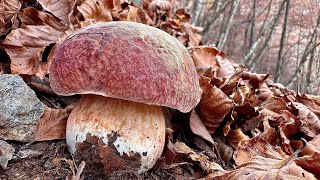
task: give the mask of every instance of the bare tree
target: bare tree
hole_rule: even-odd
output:
[[[286,36],[288,21],[290,6],[290,0],[286,0],[286,7],[282,32],[280,43],[279,51],[278,55],[278,59],[276,68],[275,77],[275,82],[280,82],[281,78],[284,58],[283,56],[283,52],[285,44]]]

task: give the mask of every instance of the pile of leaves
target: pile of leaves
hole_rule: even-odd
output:
[[[119,21],[132,21],[142,23],[162,29],[178,39],[188,48],[198,72],[200,85],[203,91],[203,95],[199,104],[192,112],[185,114],[175,111],[168,112],[171,118],[171,124],[167,129],[167,141],[163,156],[152,170],[142,175],[146,178],[177,178],[188,179],[192,178],[227,179],[238,179],[242,178],[251,179],[265,178],[272,179],[320,178],[320,139],[320,96],[301,94],[272,81],[267,74],[260,74],[249,72],[246,68],[227,59],[226,55],[211,45],[201,45],[201,28],[190,24],[190,15],[183,9],[173,9],[174,1],[170,2],[166,0],[144,0],[142,8],[124,0],[90,0],[32,1],[5,0],[0,7],[5,14],[0,14],[1,52],[2,58],[0,64],[0,73],[11,74],[20,74],[36,92],[38,96],[47,107],[38,125],[34,141],[41,141],[65,138],[66,121],[75,101],[58,96],[52,91],[48,82],[48,71],[55,48],[69,35],[78,29],[98,22]],[[87,170],[84,169],[83,174],[85,178]]]

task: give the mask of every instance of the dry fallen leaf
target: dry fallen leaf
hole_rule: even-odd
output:
[[[105,22],[112,21],[111,11],[114,7],[114,5],[113,0],[85,0],[87,1],[83,1],[77,8],[81,13],[87,22],[90,19],[94,20],[94,22]]]
[[[259,136],[255,138],[254,138],[244,141],[240,142],[240,143],[237,149],[234,154],[234,159],[237,165],[241,165],[251,160],[252,159],[257,156],[261,156],[267,158],[278,159],[280,160],[287,157],[283,151],[281,149],[271,145],[263,138]]]
[[[314,137],[311,141],[307,142],[307,145],[306,146],[300,154],[303,155],[313,155],[315,152],[320,153],[320,134],[318,134],[318,135]],[[291,143],[292,143],[294,147],[299,148],[303,145],[303,143],[300,139],[299,141],[291,141]]]
[[[2,0],[0,4],[0,28],[1,32],[5,32],[8,30],[4,29],[3,29],[5,25],[11,21],[12,21],[12,19],[17,13],[20,10],[21,6],[20,2],[17,0]]]
[[[299,95],[297,95],[297,101],[305,105],[306,106],[314,113],[318,116],[319,119],[320,117],[320,96],[310,95],[306,94],[301,96]]]
[[[229,99],[227,95],[223,93],[220,89],[210,84],[210,79],[206,77],[201,75],[200,78],[200,87],[202,88],[203,92],[201,100],[199,103],[199,113],[200,117],[203,122],[203,123],[207,128],[210,133],[214,133],[216,129],[220,124],[223,120],[226,115],[230,112],[234,105],[233,106],[233,101]]]
[[[35,134],[35,141],[41,141],[59,139],[64,139],[66,135],[66,127],[67,119],[72,109],[72,105],[71,105],[64,109],[58,109],[46,108],[43,115],[39,121],[37,125],[37,126]]]
[[[6,51],[11,59],[11,67],[12,73],[19,74],[37,75],[42,79],[48,72],[50,62],[42,62],[42,54],[46,47],[51,44],[56,43],[62,41],[69,32],[67,30],[69,29],[63,23],[51,15],[37,10],[33,8],[25,8],[19,16],[22,22],[21,28],[16,29],[12,31],[7,36],[3,43]]]
[[[238,147],[240,142],[245,141],[251,139],[246,135],[244,134],[240,128],[239,128],[235,130],[229,130],[228,134],[226,136],[227,141],[235,148],[237,148]]]
[[[227,59],[223,58],[219,55],[216,57],[217,65],[220,67],[217,70],[217,77],[221,77],[228,78],[232,76],[235,72],[235,69],[232,63],[232,62]]]
[[[303,168],[305,170],[309,172],[314,174],[317,179],[320,179],[320,154],[319,152],[315,152],[312,156],[306,156],[295,159],[295,163],[299,166]]]
[[[197,113],[193,110],[191,113],[190,120],[190,127],[193,133],[199,136],[213,144],[214,142],[211,136],[206,128],[203,124]]]
[[[43,8],[47,11],[51,13],[58,18],[63,21],[66,25],[70,23],[70,14],[73,13],[73,9],[76,1],[72,0],[39,0],[39,2]]]
[[[207,46],[200,46],[196,47],[193,47],[192,50],[193,50],[192,54],[192,58],[194,62],[196,68],[199,75],[203,74],[210,66],[215,67],[217,63],[216,60],[216,56],[219,52],[216,48]]]
[[[310,137],[314,137],[318,134],[320,133],[320,121],[318,117],[313,112],[308,109],[308,107],[298,102],[293,102],[292,104],[294,108],[298,110],[298,117],[302,124],[301,125],[300,130]]]
[[[223,180],[227,179],[230,180],[235,180],[242,179],[240,180],[262,179],[302,179],[311,180],[316,179],[314,175],[298,166],[295,162],[291,161],[291,156],[287,159],[280,159],[282,160],[276,159],[268,158],[257,156],[250,161],[243,164],[239,166],[234,170],[225,173],[221,175],[216,175],[213,173],[208,176],[208,179]]]
[[[212,173],[214,172],[218,174],[222,174],[222,173],[226,172],[220,165],[214,162],[209,160],[208,157],[203,154],[198,154],[185,144],[182,142],[176,142],[174,145],[174,150],[178,153],[184,154],[186,155],[192,160],[200,163],[201,168],[208,173]]]

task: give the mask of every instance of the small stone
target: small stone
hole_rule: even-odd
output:
[[[37,97],[33,90],[25,83],[21,77],[17,75],[7,74],[0,74],[0,125],[1,129],[0,134],[0,139],[8,140],[12,140],[24,142],[31,142],[34,138],[34,134],[36,126],[39,120],[43,114],[45,106]]]
[[[13,155],[13,154],[15,150],[10,144],[4,141],[0,140],[0,166],[4,169],[6,169],[8,162],[8,161],[12,159]]]

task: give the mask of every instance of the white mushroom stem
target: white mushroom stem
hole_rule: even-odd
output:
[[[99,139],[107,146],[111,143],[117,151],[119,156],[130,157],[140,155],[141,165],[138,171],[140,173],[152,168],[162,153],[165,141],[165,122],[161,107],[123,100],[110,98],[96,95],[83,95],[71,113],[67,122],[66,140],[72,154],[75,153],[77,143],[81,143],[85,141],[88,135],[97,137]]]

